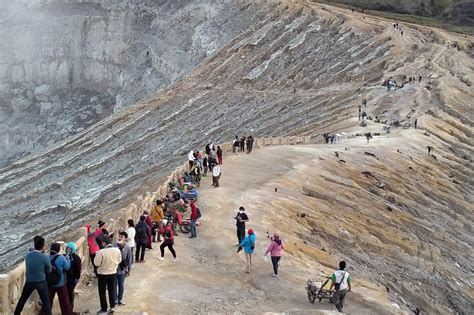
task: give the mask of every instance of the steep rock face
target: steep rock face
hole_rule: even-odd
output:
[[[319,136],[324,132],[352,132],[359,124],[357,117],[357,105],[364,96],[369,99],[370,115],[383,121],[409,123],[416,118],[428,137],[409,149],[424,156],[427,144],[435,146],[435,154],[441,162],[403,164],[409,157],[403,155],[384,165],[375,160],[373,174],[392,186],[387,186],[387,199],[391,205],[402,199],[403,205],[394,204],[411,216],[420,216],[420,220],[410,220],[409,232],[414,244],[403,247],[408,253],[428,258],[426,235],[436,236],[441,231],[456,244],[454,253],[439,238],[430,250],[438,256],[449,256],[443,263],[459,262],[459,269],[443,266],[443,273],[435,273],[434,278],[454,274],[457,280],[462,272],[472,273],[472,262],[457,252],[469,249],[472,216],[470,188],[472,184],[472,116],[474,69],[469,42],[473,40],[434,29],[407,27],[403,36],[393,29],[391,22],[367,16],[355,17],[342,10],[317,5],[301,4],[274,4],[270,1],[268,12],[252,27],[230,41],[182,80],[169,87],[153,98],[130,107],[55,145],[41,153],[18,161],[0,171],[0,234],[3,240],[0,257],[5,269],[17,262],[32,236],[41,233],[51,240],[64,235],[71,229],[98,218],[101,214],[119,209],[135,198],[137,194],[148,190],[175,166],[182,163],[188,150],[203,145],[210,140],[216,143],[231,139],[235,134],[252,133],[255,137],[294,135],[298,134]],[[468,293],[449,288],[423,291],[420,295],[416,293],[424,282],[416,277],[416,286],[403,288],[401,284],[396,286],[404,299],[417,300],[431,313],[463,312],[472,308]],[[348,199],[359,193],[373,193],[366,179],[355,176],[366,169],[354,167],[351,171],[354,184],[333,178],[327,173],[325,178],[355,187]],[[422,83],[409,84],[389,92],[379,82],[392,76],[401,84],[407,76],[422,76]],[[343,233],[327,241],[353,253],[353,260],[362,269],[368,260],[342,245]],[[427,184],[416,186],[416,180],[410,179],[408,187],[399,188],[403,181],[391,177],[411,175],[410,165]],[[400,243],[392,237],[377,233],[376,238],[390,244],[387,261],[397,260],[397,255],[392,253]],[[419,193],[409,194],[413,188],[419,189],[434,209],[425,213],[417,213]],[[412,232],[427,225],[431,214],[442,218],[433,222],[433,231],[418,233]],[[360,249],[377,259],[375,241]],[[384,124],[370,123],[364,131],[381,132]],[[353,205],[343,198],[334,200],[339,210]],[[448,306],[440,311],[431,306],[439,298]],[[445,43],[458,41],[460,49],[454,49]],[[376,155],[392,149],[389,142]],[[332,166],[340,166],[336,173],[342,177],[342,161]],[[49,92],[49,88],[38,89],[38,96]],[[397,272],[390,272],[389,279],[397,279]],[[379,271],[383,264],[374,263],[374,270]],[[410,257],[404,261],[410,264],[417,259]],[[360,167],[369,167],[366,157]],[[393,222],[404,223],[403,218],[395,218]],[[358,158],[354,157],[348,162],[356,164]],[[397,144],[410,140],[409,136]],[[372,281],[381,281],[375,275]],[[455,227],[463,231],[456,234]],[[432,278],[427,285],[434,285]]]
[[[2,1],[0,17],[0,131],[0,168],[18,157],[26,155],[80,131],[116,111],[156,93],[180,78],[233,37],[241,32],[258,19],[259,10],[254,5],[234,3],[223,1],[139,1],[112,1],[100,0],[87,2],[77,1]]]

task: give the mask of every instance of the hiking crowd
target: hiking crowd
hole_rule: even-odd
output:
[[[189,172],[185,172],[181,178],[175,182],[170,183],[170,193],[157,199],[154,204],[145,209],[136,223],[132,218],[128,219],[126,227],[119,227],[116,235],[109,231],[109,226],[104,220],[99,220],[95,229],[86,223],[87,239],[89,255],[97,281],[100,309],[97,314],[115,313],[115,307],[125,305],[124,296],[126,278],[130,275],[133,265],[145,262],[146,250],[153,250],[153,243],[161,243],[159,260],[163,261],[166,247],[173,257],[173,262],[178,261],[174,245],[178,227],[184,233],[190,232],[189,238],[197,238],[196,227],[202,214],[196,203],[198,196],[195,186],[199,186],[202,172],[205,177],[208,171],[212,173],[214,187],[219,187],[220,167],[223,162],[222,149],[208,142],[203,156],[198,150],[191,150],[188,155]],[[33,239],[34,247],[25,255],[26,280],[19,300],[14,311],[14,315],[20,315],[26,302],[34,290],[38,292],[41,302],[41,315],[52,315],[54,297],[57,293],[62,315],[79,314],[74,311],[74,291],[81,278],[82,260],[76,253],[76,244],[70,241],[64,246],[59,241],[51,244],[49,254],[45,254],[45,239],[39,235]],[[250,220],[242,205],[236,215],[237,253],[243,250],[246,262],[246,273],[252,273],[252,259],[257,238],[252,228],[246,229],[246,224]],[[272,265],[272,277],[277,277],[284,246],[279,234],[275,233],[270,237],[267,233],[270,242],[264,254],[265,258],[270,254]],[[340,285],[339,294],[334,294],[337,308],[342,311],[342,305],[348,286],[350,292],[350,277],[344,272],[341,278],[340,270],[333,273],[333,284]],[[232,147],[234,152],[252,152],[253,137],[239,139],[236,135]],[[189,209],[189,219],[182,218]]]

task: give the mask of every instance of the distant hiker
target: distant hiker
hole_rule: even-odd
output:
[[[174,243],[174,238],[173,231],[171,226],[171,222],[165,220],[165,225],[160,231],[160,235],[161,233],[164,237],[164,241],[163,242],[160,246],[160,251],[161,257],[160,255],[159,260],[163,261],[164,259],[164,251],[167,246],[169,250],[172,254],[174,259],[172,260],[175,262],[177,261],[176,254],[176,253],[173,247]]]
[[[106,291],[108,291],[109,302],[110,306],[109,313],[113,313],[115,310],[115,303],[117,284],[117,269],[122,259],[122,255],[120,251],[117,247],[113,247],[111,240],[107,235],[103,240],[104,248],[98,251],[94,260],[94,264],[98,267],[98,289],[101,309],[97,313],[102,314],[107,313],[107,306]]]
[[[219,188],[219,182],[221,174],[221,170],[219,165],[215,165],[212,170],[213,180],[213,187],[217,188],[218,186]]]
[[[129,246],[131,250],[132,260],[131,265],[133,265],[134,250],[136,246],[135,237],[136,233],[135,226],[133,219],[130,219],[127,221],[128,225],[127,229],[125,231],[127,234],[127,246]]]
[[[359,105],[358,108],[358,118],[360,122],[361,116],[361,105]]]
[[[146,248],[150,249],[151,251],[152,247],[152,241],[153,237],[152,232],[153,226],[153,222],[150,215],[150,211],[147,209],[145,210],[144,210],[143,214],[145,217],[145,222],[149,228],[150,233],[148,234],[147,235],[147,243]]]
[[[199,214],[199,212],[198,208],[195,203],[195,200],[191,200],[189,205],[190,205],[191,210],[190,219],[190,228],[191,236],[188,238],[194,238],[197,236],[196,231],[196,224],[199,217],[198,212]]]
[[[248,154],[250,153],[251,149],[251,139],[249,136],[246,141],[247,153]]]
[[[49,303],[52,309],[55,295],[58,294],[58,298],[62,315],[72,315],[73,313],[72,307],[69,300],[67,287],[66,286],[66,280],[65,276],[67,271],[71,268],[70,256],[67,252],[65,256],[60,255],[61,245],[58,243],[52,243],[50,249],[50,259],[52,268],[51,277],[47,278],[48,282],[49,296]],[[58,277],[54,277],[55,272],[57,273]]]
[[[156,241],[160,242],[160,234],[155,231],[158,231],[162,226],[162,221],[164,218],[164,214],[163,209],[162,202],[160,199],[156,199],[156,204],[152,207],[151,212],[151,217],[154,231],[152,231],[153,237],[152,241],[156,242]]]
[[[427,146],[428,154],[429,155],[430,155],[432,150],[433,150],[433,147],[429,145]]]
[[[249,221],[249,219],[247,215],[243,206],[241,206],[235,218],[236,220],[237,233],[238,241],[238,245],[240,244],[245,237],[245,223]]]
[[[202,161],[203,171],[203,177],[207,177],[208,167],[208,154],[205,154]]]
[[[334,133],[331,137],[331,144],[335,144],[336,142],[336,137]]]
[[[25,274],[26,279],[19,299],[14,312],[14,315],[20,315],[26,302],[32,293],[36,290],[40,298],[42,305],[42,314],[47,315],[52,315],[49,299],[48,285],[46,281],[46,274],[50,274],[52,270],[51,263],[48,257],[44,253],[45,241],[43,237],[39,236],[35,236],[33,240],[34,242],[34,250],[28,252],[25,257],[25,265],[26,269]]]
[[[297,94],[296,93],[296,87],[294,87],[293,90],[293,95]]]
[[[71,305],[72,309],[74,309],[74,291],[76,286],[80,279],[81,273],[81,259],[76,253],[76,247],[74,242],[69,242],[66,246],[66,254],[64,254],[69,256],[71,265],[69,269],[66,274],[66,286],[68,293],[69,301]]]
[[[369,144],[369,142],[372,138],[372,136],[370,132],[368,133],[366,133],[367,144],[368,142]]]
[[[248,153],[251,153],[253,149],[254,140],[252,136],[251,135],[247,138],[251,141],[249,141],[250,146],[248,148]]]
[[[346,263],[344,260],[339,263],[339,269],[332,274],[331,279],[332,283],[330,289],[336,288],[332,299],[331,300],[335,305],[339,312],[343,312],[343,303],[347,292],[351,292],[351,278],[348,272],[345,271]]]
[[[366,116],[367,118],[367,114],[364,110],[361,115],[363,121],[364,119],[365,121]]]
[[[232,152],[236,154],[238,147],[239,149],[240,144],[239,140],[237,135],[236,135],[233,140],[232,143]]]
[[[417,119],[415,119],[414,126],[415,129],[417,129]]]
[[[410,75],[409,79],[409,83],[412,84],[412,77]]]
[[[189,166],[189,170],[191,170],[193,165],[194,165],[194,158],[195,160],[194,154],[194,150],[190,150],[190,152],[188,154],[188,160]]]
[[[240,146],[240,152],[244,152],[245,150],[245,144],[246,138],[243,136],[240,140],[239,144]]]
[[[363,104],[365,108],[367,105],[367,98],[364,98],[362,101],[362,106]]]
[[[282,251],[284,248],[283,244],[278,234],[274,233],[273,237],[271,238],[271,242],[268,247],[265,253],[266,256],[269,252],[270,254],[273,267],[273,272],[274,270],[273,276],[276,277],[278,276],[278,269],[280,262],[281,257],[282,255]]]
[[[140,221],[136,224],[135,228],[136,232],[135,238],[136,246],[135,261],[138,263],[144,262],[145,250],[147,245],[148,239],[148,235],[152,234],[149,228],[149,227],[145,222],[146,218],[143,214],[140,218]]]
[[[211,153],[211,144],[209,143],[207,143],[205,147],[205,153],[208,155],[212,154]]]
[[[219,166],[220,165],[224,164],[223,163],[223,151],[221,147],[219,146],[217,146],[217,150],[216,153]]]
[[[330,136],[328,132],[325,132],[323,135],[323,137],[325,141],[326,144],[328,144],[331,137]]]
[[[116,242],[115,246],[120,250],[122,259],[117,268],[117,285],[118,293],[116,299],[116,303],[120,306],[125,305],[125,302],[123,301],[123,297],[125,286],[125,278],[129,276],[131,268],[132,262],[132,253],[130,247],[125,243],[128,237],[127,233],[123,231],[119,233],[117,242]]]
[[[242,241],[239,245],[239,248],[237,252],[239,252],[243,247],[245,253],[247,269],[246,267],[246,273],[250,273],[251,271],[252,264],[251,257],[255,248],[256,236],[256,235],[252,229],[248,229],[248,234]]]
[[[420,74],[419,79],[419,83],[423,82],[422,81],[422,76]]]

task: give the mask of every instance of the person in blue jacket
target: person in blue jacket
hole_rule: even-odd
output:
[[[73,310],[69,300],[68,291],[66,286],[66,282],[65,273],[69,270],[71,265],[70,260],[70,252],[67,252],[65,256],[59,254],[61,249],[59,243],[53,243],[50,248],[50,255],[49,257],[53,268],[56,268],[60,276],[58,282],[54,284],[49,283],[49,296],[51,308],[52,308],[54,297],[57,292],[60,305],[61,313],[63,315],[73,315]]]
[[[243,239],[239,245],[239,247],[238,251],[240,251],[243,247],[246,259],[247,267],[246,273],[250,273],[251,269],[251,257],[254,250],[255,249],[256,235],[252,229],[248,229],[248,235]]]

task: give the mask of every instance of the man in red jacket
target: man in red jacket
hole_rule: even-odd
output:
[[[196,224],[197,220],[199,217],[198,212],[198,208],[195,203],[195,200],[191,200],[190,203],[191,212],[190,219],[190,224],[191,236],[188,238],[194,238],[197,236],[196,233]]]

